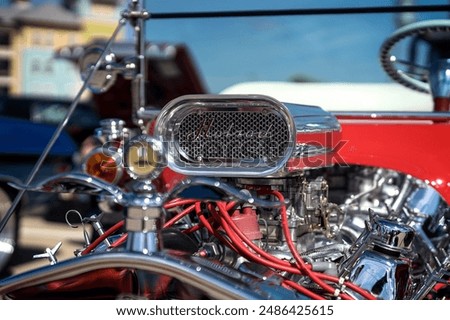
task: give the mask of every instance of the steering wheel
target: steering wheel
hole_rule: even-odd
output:
[[[429,20],[413,23],[405,26],[399,29],[395,32],[387,39],[383,43],[380,50],[380,58],[382,66],[389,76],[394,80],[407,87],[420,92],[431,93],[430,82],[433,82],[431,73],[440,71],[438,69],[448,67],[442,65],[442,61],[447,60],[450,66],[450,20]],[[412,38],[409,57],[405,60],[401,60],[391,54],[391,50],[405,38]],[[427,65],[418,65],[415,60],[419,42],[424,42],[431,46],[431,50],[429,54]]]

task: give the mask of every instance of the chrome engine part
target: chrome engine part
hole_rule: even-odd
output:
[[[185,174],[215,176],[266,176],[281,170],[293,152],[295,141],[295,129],[293,119],[284,105],[268,97],[262,96],[247,97],[243,96],[232,96],[228,97],[207,95],[202,97],[196,96],[186,96],[175,100],[165,107],[158,118],[155,126],[156,134],[164,143],[168,144],[168,165],[173,170]]]
[[[402,299],[411,298],[411,293],[413,289],[412,276],[411,278],[412,265],[415,255],[411,250],[412,245],[415,234],[412,227],[386,219],[372,219],[374,220],[367,224],[367,228],[350,250],[349,258],[340,267],[342,277],[347,277],[354,283],[385,300]]]
[[[168,146],[168,167],[181,174],[223,177],[246,177],[257,178],[287,176],[300,170],[331,165],[334,149],[340,138],[340,125],[334,116],[318,107],[288,104],[283,104],[267,96],[206,95],[202,96],[186,96],[176,99],[167,105],[158,117],[155,126],[155,135]]]
[[[290,202],[287,209],[289,234],[299,253],[311,266],[313,270],[346,279],[366,290],[379,299],[411,299],[424,298],[424,292],[431,292],[435,284],[448,276],[449,213],[449,209],[436,191],[421,181],[393,171],[378,168],[354,167],[344,169],[336,167],[317,172],[307,171],[300,175],[282,179],[236,179],[227,181],[246,190],[268,188],[281,191]],[[278,208],[270,209],[250,206],[252,214],[252,236],[248,233],[248,227],[239,226],[257,246],[281,260],[293,261],[293,257],[288,247]],[[216,254],[212,255],[231,267],[238,268],[244,260],[217,241],[213,241]],[[318,289],[305,277],[296,279],[302,286]],[[339,188],[342,179],[353,180],[345,191]],[[243,208],[238,208],[234,215],[243,215]],[[259,221],[259,233],[254,226]],[[319,175],[310,179],[309,175]]]

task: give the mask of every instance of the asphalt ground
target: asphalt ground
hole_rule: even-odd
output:
[[[74,257],[74,250],[79,249],[83,247],[83,236],[81,228],[74,229],[64,223],[58,222],[47,221],[41,217],[37,216],[25,216],[20,221],[20,230],[17,248],[7,270],[7,274],[15,274],[27,271],[40,266],[44,266],[49,264],[49,259],[33,259],[33,256],[45,252],[46,248],[52,248],[61,240],[62,244],[56,255],[57,261],[62,261]]]
[[[28,203],[21,211],[19,222],[18,244],[8,267],[4,272],[2,276],[12,275],[31,270],[37,267],[48,265],[49,259],[33,259],[34,255],[40,254],[45,252],[47,248],[53,248],[58,242],[62,242],[62,245],[55,256],[59,262],[74,257],[74,251],[83,248],[84,244],[83,229],[80,224],[79,228],[74,228],[68,225],[65,220],[65,215],[67,211],[73,209],[78,210],[81,214],[85,214],[91,210],[89,201],[72,200],[62,199],[55,195],[49,197],[45,196],[37,197]],[[87,231],[92,232],[91,228],[87,227]]]

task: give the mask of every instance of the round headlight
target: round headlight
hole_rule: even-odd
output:
[[[152,179],[158,176],[166,165],[161,141],[147,135],[140,135],[130,140],[125,151],[125,162],[127,170],[131,177],[137,179]]]
[[[95,177],[114,184],[118,182],[121,178],[123,174],[123,166],[121,160],[121,155],[117,153],[112,153],[108,152],[103,148],[95,148],[86,156],[83,162],[82,168],[84,172],[91,176]]]

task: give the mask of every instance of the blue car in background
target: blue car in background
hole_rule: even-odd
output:
[[[13,200],[17,193],[17,191],[9,185],[10,182],[23,183],[27,178],[37,160],[56,129],[55,125],[38,123],[34,123],[29,120],[0,116],[0,220],[4,217]],[[39,171],[39,175],[36,179],[43,178],[54,174],[58,171],[62,171],[70,168],[73,154],[77,151],[77,145],[68,133],[64,132],[56,142],[44,164],[43,169]],[[6,266],[14,252],[17,242],[20,211],[24,204],[22,202],[6,226],[0,237],[0,271]]]
[[[64,119],[66,113],[72,102],[71,100],[61,99],[57,99],[49,97],[15,96],[0,96],[0,116],[10,117],[20,119],[29,120],[34,123],[57,125]],[[83,102],[78,105],[72,117],[67,126],[67,133],[74,139],[77,144],[81,144],[84,139],[92,134],[93,130],[98,127],[100,119],[95,107],[89,102]]]

